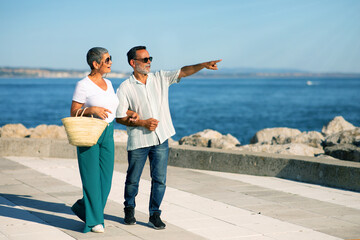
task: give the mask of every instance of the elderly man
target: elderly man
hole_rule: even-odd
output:
[[[128,79],[123,82],[117,90],[117,95],[119,102],[116,114],[116,121],[127,126],[128,136],[127,150],[128,152],[128,167],[125,185],[124,201],[125,224],[135,224],[136,220],[134,216],[135,202],[135,198],[138,193],[138,188],[140,179],[147,157],[149,157],[151,178],[151,191],[149,205],[149,225],[156,229],[164,229],[166,225],[162,221],[160,217],[161,213],[160,207],[165,191],[169,148],[168,145],[168,139],[176,133],[172,123],[169,107],[168,96],[168,89],[171,84],[180,82],[181,78],[189,76],[205,68],[213,70],[217,70],[217,63],[222,60],[211,61],[184,67],[176,71],[159,71],[154,73],[150,73],[150,69],[152,60],[145,46],[138,46],[131,48],[127,54],[129,65],[134,69],[133,73]],[[135,112],[140,116],[137,121],[130,121],[126,113],[129,109]]]

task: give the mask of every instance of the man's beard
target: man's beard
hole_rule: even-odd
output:
[[[140,67],[142,66],[136,64],[135,66],[135,70],[140,73],[146,75],[151,71],[149,70],[147,70],[146,67],[150,67],[152,65],[148,64],[147,63],[144,67]]]

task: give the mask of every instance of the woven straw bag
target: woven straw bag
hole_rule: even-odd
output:
[[[85,112],[86,107],[79,118],[78,113],[80,109],[77,112],[75,117],[69,117],[61,119],[66,131],[69,142],[72,145],[82,147],[90,147],[96,144],[99,138],[108,124],[106,121],[99,119],[91,117],[83,117],[83,113]]]

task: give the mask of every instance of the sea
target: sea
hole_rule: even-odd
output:
[[[237,138],[243,145],[248,144],[256,132],[266,128],[285,127],[298,129],[302,131],[321,131],[322,127],[337,116],[342,116],[349,122],[356,126],[360,126],[360,79],[324,78],[243,78],[239,79],[231,78],[216,79],[194,78],[183,78],[179,84],[170,85],[169,95],[170,109],[176,133],[172,138],[176,140],[207,129],[215,130],[225,135],[230,134]],[[61,119],[69,116],[73,92],[76,84],[81,79],[11,78],[0,78],[0,126],[11,123],[20,123],[30,129],[42,124],[55,125],[62,125]],[[124,79],[111,79],[115,91]],[[115,128],[125,130],[126,128],[119,124],[115,124]]]

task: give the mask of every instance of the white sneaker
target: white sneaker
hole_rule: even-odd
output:
[[[104,228],[102,224],[99,224],[95,226],[91,229],[92,232],[99,233],[104,233]]]

